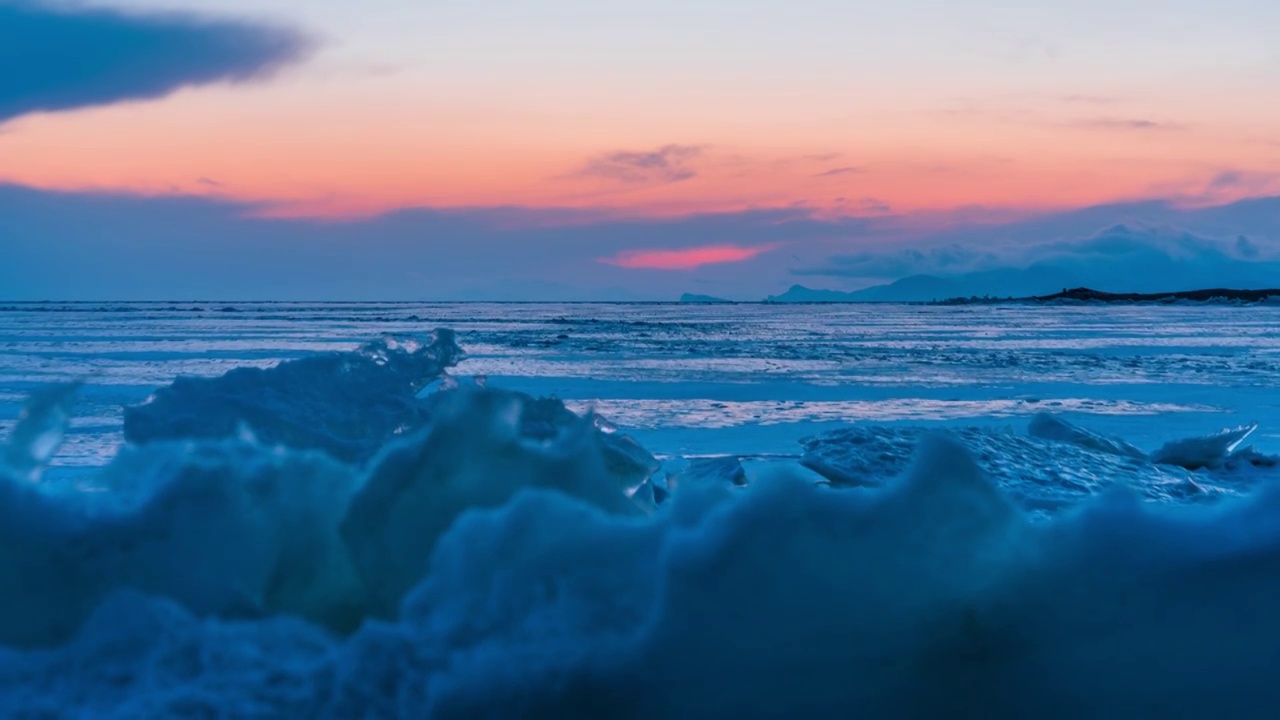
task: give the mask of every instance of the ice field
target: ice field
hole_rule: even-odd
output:
[[[27,716],[357,717],[842,716],[1263,716],[1280,698],[1272,678],[1280,635],[1280,308],[1272,306],[1028,306],[540,304],[45,304],[0,308],[0,709]]]

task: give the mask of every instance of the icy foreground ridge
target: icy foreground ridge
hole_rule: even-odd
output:
[[[1104,437],[1049,414],[1039,414],[1031,419],[1025,435],[1008,428],[966,427],[950,431],[971,451],[984,474],[1025,510],[1045,514],[1080,502],[1114,485],[1133,489],[1150,499],[1169,502],[1198,501],[1249,490],[1262,475],[1274,475],[1278,460],[1239,446],[1256,428],[1256,424],[1207,436],[1171,442],[1150,455],[1122,440]],[[923,427],[859,425],[805,439],[801,463],[828,479],[836,487],[879,487],[906,470],[915,446],[932,430]]]
[[[39,645],[63,641],[95,605],[114,590],[126,587],[174,600],[197,614],[239,618],[289,613],[336,631],[350,631],[368,616],[394,617],[402,596],[427,574],[435,542],[466,509],[500,506],[524,488],[550,488],[614,514],[640,514],[644,508],[630,497],[657,467],[657,461],[619,462],[617,447],[627,439],[607,435],[554,401],[540,401],[513,393],[471,387],[449,391],[432,404],[431,420],[419,431],[391,444],[364,469],[335,461],[323,453],[266,446],[251,438],[128,446],[104,472],[98,483],[105,493],[63,493],[11,475],[0,478],[0,577],[13,579],[0,587],[0,644]]]
[[[722,460],[692,463],[659,506],[648,482],[659,466],[643,449],[597,418],[575,416],[556,401],[466,385],[423,399],[420,425],[383,436],[366,462],[347,462],[325,449],[266,443],[276,416],[261,416],[252,432],[130,445],[102,474],[96,493],[70,493],[33,481],[25,470],[39,453],[6,450],[26,463],[0,473],[0,716],[373,718],[767,716],[909,717],[1252,716],[1280,701],[1272,669],[1280,659],[1280,488],[1267,483],[1208,504],[1147,502],[1110,476],[1098,476],[1097,488],[1116,486],[1034,523],[1012,492],[1015,468],[1087,467],[1133,479],[1154,468],[1187,478],[1229,477],[1243,438],[1222,439],[1217,470],[1170,470],[1127,445],[1049,417],[1024,436],[915,434],[906,445],[861,452],[866,469],[890,454],[904,459],[853,489],[816,485],[805,477],[780,477],[741,486],[740,466]],[[57,436],[59,402],[43,403],[22,438]],[[307,390],[340,402],[359,393],[331,387]],[[1212,456],[1213,441],[1189,445],[1200,459]],[[360,414],[355,406],[322,410],[335,418]]]

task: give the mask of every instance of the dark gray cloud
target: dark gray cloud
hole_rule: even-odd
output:
[[[814,220],[806,209],[766,210],[665,219],[621,220],[590,211],[503,208],[403,210],[380,217],[339,222],[258,217],[252,205],[188,197],[147,198],[109,194],[48,192],[0,184],[0,299],[243,299],[462,300],[675,299],[697,280],[716,293],[757,300],[772,289],[782,271],[774,258],[704,268],[692,276],[660,277],[599,264],[596,259],[625,251],[661,248],[676,250],[709,245],[762,246],[790,242],[809,248],[826,247],[861,233],[867,223],[859,220]]]
[[[991,247],[955,243],[939,246],[873,251],[832,256],[819,265],[792,270],[794,275],[891,281],[865,290],[864,299],[891,300],[923,300],[978,295],[1003,297],[1048,294],[1066,287],[1084,286],[1115,292],[1157,292],[1216,287],[1258,288],[1275,286],[1280,270],[1275,239],[1280,239],[1280,224],[1273,219],[1271,249],[1269,253],[1242,236],[1232,240],[1208,237],[1170,226],[1118,225],[1084,236],[1036,242],[1031,235],[1024,244]],[[1280,199],[1271,199],[1272,208],[1280,204]]]
[[[698,174],[691,164],[704,152],[701,146],[670,144],[651,151],[619,151],[611,152],[589,160],[575,175],[582,177],[597,177],[628,184],[674,183],[692,178]]]
[[[56,193],[0,184],[0,299],[347,299],[351,300],[496,299],[518,300],[673,299],[694,287],[711,295],[754,300],[785,289],[797,274],[816,278],[809,285],[850,289],[907,276],[935,275],[964,280],[946,283],[948,294],[1028,294],[1075,284],[1137,290],[1164,283],[1175,289],[1204,285],[1274,284],[1280,273],[1280,198],[1260,198],[1219,207],[1187,209],[1161,202],[1101,206],[995,225],[988,214],[978,224],[955,218],[928,218],[930,228],[946,222],[946,232],[912,229],[913,219],[890,216],[837,219],[801,207],[662,219],[621,220],[597,210],[498,208],[399,211],[380,217],[340,222],[262,217],[254,205],[188,197],[148,198],[96,193]],[[747,247],[786,245],[786,252],[685,273],[655,275],[599,264],[596,258],[655,248],[675,250],[716,245]]]
[[[1240,185],[1245,182],[1245,174],[1239,171],[1225,171],[1220,173],[1211,179],[1208,185],[1208,189],[1213,190],[1221,190],[1230,189]]]
[[[1242,257],[1251,259],[1256,258],[1260,255],[1260,248],[1255,244],[1246,236],[1241,235],[1236,238],[1235,247],[1236,253]]]
[[[985,265],[992,266],[1000,260],[992,253],[954,244],[937,247],[896,249],[868,251],[830,257],[822,266],[810,268],[799,268],[793,273],[797,275],[831,275],[861,278],[895,279],[917,274],[945,274],[969,271]]]
[[[62,110],[161,97],[187,86],[218,82],[241,82],[265,76],[282,65],[300,59],[310,47],[309,41],[297,31],[245,22],[207,19],[185,14],[139,14],[32,2],[0,0],[0,123],[29,113]]]

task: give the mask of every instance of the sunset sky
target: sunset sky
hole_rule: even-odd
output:
[[[661,231],[572,259],[593,261],[604,272],[685,271],[787,256],[882,248],[907,227],[942,232],[960,223],[1004,223],[1098,205],[1158,200],[1183,210],[1280,192],[1280,4],[1263,0],[1088,0],[1015,4],[911,0],[895,3],[759,0],[540,1],[134,0],[89,3],[0,1],[0,184],[61,198],[108,197],[130,202],[198,201],[277,228],[377,222],[402,211],[483,214],[495,233],[651,221],[666,229],[684,218],[786,216],[836,227],[820,251],[782,232],[748,242],[728,233],[668,240]],[[760,268],[743,276],[769,292],[790,281]],[[848,230],[873,223],[900,232],[863,235]]]

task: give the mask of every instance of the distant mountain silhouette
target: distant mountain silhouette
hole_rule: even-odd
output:
[[[705,304],[728,303],[732,301],[714,296],[690,293],[683,293],[678,301],[681,303]]]
[[[998,269],[951,277],[928,275],[912,275],[887,284],[850,292],[816,289],[795,285],[783,294],[769,297],[766,302],[919,302],[938,301],[956,297],[995,295],[1001,297],[1028,296],[1044,293],[1053,288],[1068,287],[1079,284],[1079,278],[1070,273],[1053,268],[1034,267],[1025,269]]]
[[[769,295],[764,302],[775,303],[835,302],[859,302],[854,293],[819,289],[813,289],[796,284],[780,295]]]
[[[795,285],[783,294],[769,297],[768,302],[927,302],[971,297],[1026,298],[1051,295],[1065,288],[1099,288],[1101,292],[1146,294],[1182,292],[1185,288],[1226,287],[1261,289],[1273,286],[1280,277],[1280,262],[1226,254],[1220,244],[1183,232],[1141,230],[1119,224],[1085,240],[1040,245],[1040,251],[1048,256],[1025,267],[1001,267],[947,275],[935,274],[914,274],[895,281],[850,292],[816,289]]]

